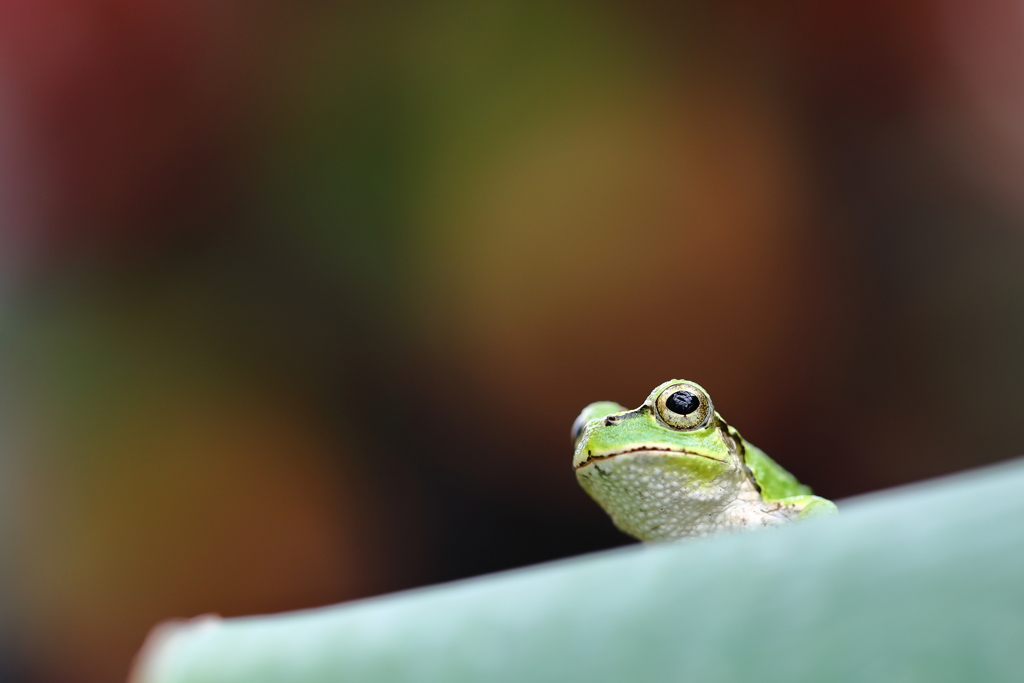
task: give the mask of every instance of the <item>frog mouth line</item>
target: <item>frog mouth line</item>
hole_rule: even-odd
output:
[[[633,448],[602,455],[593,456],[588,453],[588,457],[573,469],[578,470],[593,462],[612,458],[622,455],[640,452],[655,453],[678,454],[685,454],[705,458],[720,463],[725,464],[726,461],[711,456],[682,449],[654,448],[643,446]]]

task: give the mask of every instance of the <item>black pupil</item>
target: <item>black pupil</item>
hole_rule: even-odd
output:
[[[696,395],[692,392],[683,390],[684,391],[678,391],[673,394],[667,399],[666,404],[667,408],[673,412],[682,415],[687,415],[697,410],[700,406],[700,402]]]

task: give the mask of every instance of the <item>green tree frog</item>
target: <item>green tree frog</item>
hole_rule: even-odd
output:
[[[811,490],[759,449],[748,442],[714,410],[709,394],[699,385],[684,380],[671,380],[657,387],[640,407],[631,411],[614,402],[602,401],[586,406],[572,427],[575,446],[573,464],[579,483],[596,502],[602,506],[619,529],[643,541],[661,541],[714,534],[721,531],[779,525],[791,521],[836,513],[836,506],[831,501],[811,494]]]

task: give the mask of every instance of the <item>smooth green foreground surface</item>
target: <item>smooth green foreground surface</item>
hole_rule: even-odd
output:
[[[764,681],[1024,681],[1024,459],[1007,464],[842,503],[840,515],[783,528],[658,547],[634,547],[351,604],[268,617],[196,620],[162,627],[150,638],[133,683],[311,683],[353,681],[491,682]]]

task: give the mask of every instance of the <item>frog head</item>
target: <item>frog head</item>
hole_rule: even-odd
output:
[[[608,513],[619,528],[634,536],[647,539],[673,535],[681,528],[701,529],[701,515],[713,520],[734,501],[758,495],[744,460],[742,438],[715,412],[710,396],[701,386],[685,380],[671,380],[654,389],[641,406],[631,411],[614,402],[595,402],[583,410],[573,428],[575,444],[573,467],[582,486]]]

